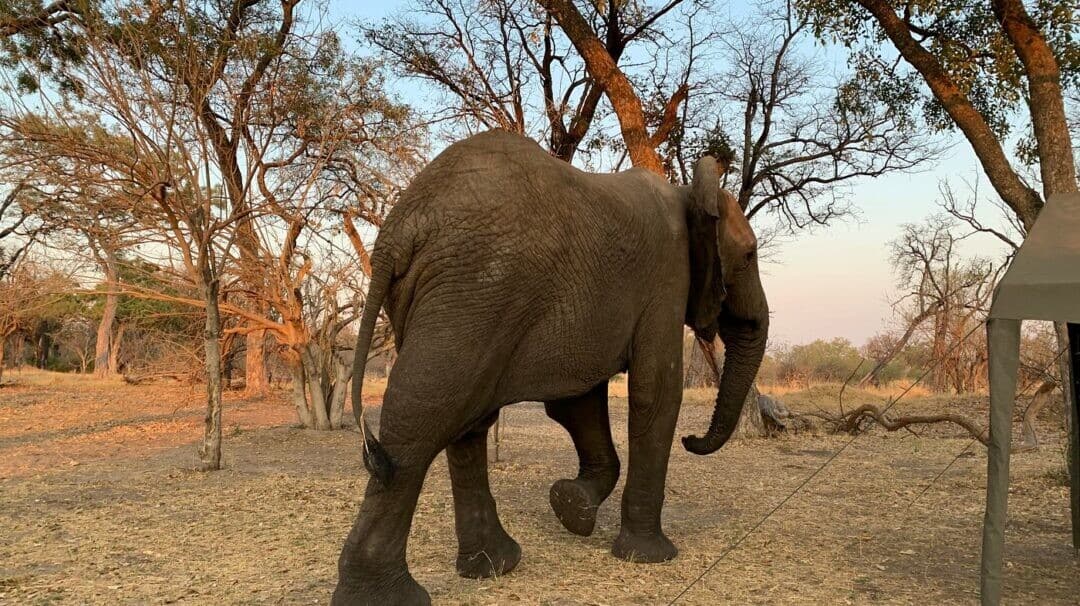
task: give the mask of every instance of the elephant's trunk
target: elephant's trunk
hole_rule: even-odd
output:
[[[718,388],[716,403],[709,427],[705,437],[689,436],[683,438],[684,447],[690,452],[701,455],[711,454],[723,446],[732,435],[739,421],[743,405],[754,382],[765,352],[768,332],[768,313],[761,320],[741,320],[720,319],[719,333],[725,345],[724,365]]]

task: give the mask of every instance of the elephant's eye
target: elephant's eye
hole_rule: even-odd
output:
[[[756,255],[756,250],[750,250],[752,251],[747,252],[745,256],[746,261],[747,263],[751,262],[755,259]]]

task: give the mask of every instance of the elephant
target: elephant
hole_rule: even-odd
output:
[[[360,510],[340,555],[333,604],[429,604],[429,593],[411,577],[406,564],[406,543],[422,482],[433,459],[445,449],[451,478],[458,543],[457,573],[474,578],[506,574],[518,564],[522,551],[501,524],[487,478],[487,433],[502,406],[525,401],[543,401],[548,416],[566,428],[580,457],[578,477],[554,482],[549,500],[559,521],[571,532],[585,536],[593,531],[597,508],[613,490],[621,472],[608,421],[607,385],[611,376],[627,371],[629,464],[621,505],[621,528],[611,552],[632,562],[661,562],[675,557],[678,551],[660,528],[669,456],[682,397],[682,348],[684,323],[706,340],[718,335],[725,344],[725,363],[710,424],[704,436],[683,437],[684,448],[695,454],[715,453],[731,436],[762,359],[768,334],[769,312],[759,275],[756,237],[735,198],[721,189],[715,160],[707,156],[696,162],[692,185],[678,186],[639,168],[611,174],[589,174],[549,155],[531,139],[504,131],[488,131],[450,145],[417,175],[385,218],[371,255],[371,278],[358,333],[351,400],[362,435],[363,462],[371,474]],[[362,417],[361,383],[376,321],[382,307],[390,320],[398,356],[385,389],[377,439]]]

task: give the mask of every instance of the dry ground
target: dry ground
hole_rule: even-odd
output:
[[[201,418],[201,390],[180,386],[138,387],[42,373],[7,373],[5,379],[19,384],[0,389],[0,603],[287,603],[326,603],[335,581],[337,552],[355,513],[366,477],[358,460],[358,435],[347,431],[317,433],[291,428],[292,412],[283,393],[259,402],[227,397],[226,470],[206,475],[190,471]],[[455,576],[452,503],[445,462],[441,457],[430,472],[410,538],[409,560],[414,575],[440,604],[667,604],[849,440],[847,436],[808,434],[733,443],[711,458],[695,457],[675,446],[669,477],[664,527],[682,552],[674,562],[635,566],[615,560],[607,552],[618,530],[618,492],[602,507],[595,535],[583,539],[563,531],[546,504],[549,484],[576,468],[569,439],[532,403],[506,410],[500,461],[492,466],[491,481],[506,528],[523,545],[524,559],[515,572],[497,580],[471,581]],[[944,425],[919,434],[874,432],[860,437],[678,599],[680,604],[752,603],[965,604],[975,603],[985,473],[983,447]],[[1005,590],[1009,603],[1076,604],[1080,593],[1080,562],[1068,545],[1067,490],[1061,477],[1063,436],[1053,431],[1054,411],[1047,411],[1043,450],[1015,455]],[[985,419],[984,400],[919,397],[897,406],[926,411],[955,407]],[[679,434],[700,432],[708,421],[707,392],[693,391],[680,419]],[[820,387],[782,397],[793,410],[833,405],[836,388]],[[613,420],[621,455],[625,458],[625,399],[613,398]],[[849,391],[845,404],[884,395]]]

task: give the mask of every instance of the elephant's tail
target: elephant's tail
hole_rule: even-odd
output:
[[[363,461],[367,470],[385,486],[389,486],[394,474],[394,464],[388,453],[378,441],[363,415],[362,388],[368,356],[376,323],[391,281],[393,264],[387,256],[375,253],[372,260],[372,275],[362,315],[354,352],[352,387],[351,393],[354,416],[363,439]]]

